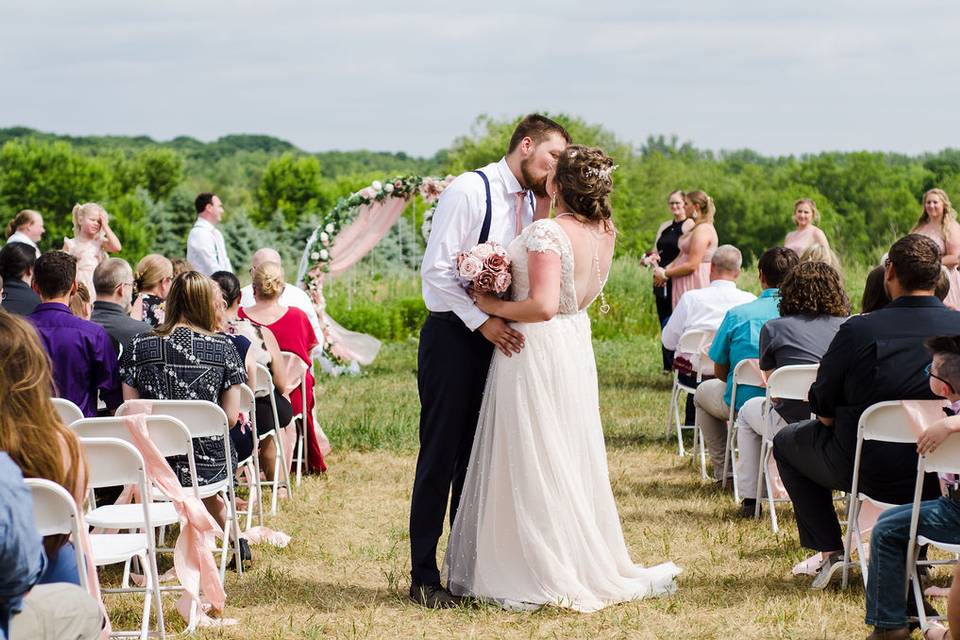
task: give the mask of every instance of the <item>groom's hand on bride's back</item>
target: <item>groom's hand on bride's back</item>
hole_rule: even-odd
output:
[[[513,329],[502,319],[491,315],[478,329],[485,338],[492,343],[505,355],[509,358],[514,353],[520,353],[524,345],[524,335]]]

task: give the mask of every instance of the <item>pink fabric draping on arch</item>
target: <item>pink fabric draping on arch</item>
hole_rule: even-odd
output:
[[[409,200],[405,198],[388,197],[384,201],[362,206],[356,218],[338,234],[330,250],[329,273],[332,277],[342,273],[365,256],[387,233],[401,215]]]

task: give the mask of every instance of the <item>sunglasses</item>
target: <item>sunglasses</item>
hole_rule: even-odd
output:
[[[955,392],[951,383],[936,374],[932,373],[932,362],[925,367],[924,372],[925,375],[930,378],[934,378],[942,382],[949,388],[952,393]]]

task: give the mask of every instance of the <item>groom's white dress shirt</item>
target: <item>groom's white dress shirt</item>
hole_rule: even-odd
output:
[[[711,282],[709,286],[684,292],[662,331],[662,343],[667,350],[675,350],[682,334],[691,330],[710,330],[717,331],[727,311],[731,308],[755,300],[756,296],[748,292],[739,290],[733,281],[718,279]]]
[[[187,248],[187,259],[196,270],[208,276],[218,271],[233,271],[227,252],[223,235],[217,227],[203,218],[198,218],[189,234]]]
[[[486,209],[486,193],[482,178],[474,172],[467,172],[457,177],[442,193],[433,216],[431,232],[421,267],[423,301],[430,312],[454,312],[472,332],[487,320],[489,316],[477,308],[466,292],[457,274],[456,255],[461,251],[468,251],[478,243]],[[482,168],[490,183],[491,197],[491,223],[487,239],[506,248],[516,236],[516,208],[517,196],[523,189],[503,158]],[[533,219],[533,212],[529,200],[525,198],[522,210],[522,224],[525,228]]]
[[[37,258],[42,254],[37,246],[27,235],[20,231],[16,231],[7,239],[7,243],[18,242],[29,245],[34,248]]]

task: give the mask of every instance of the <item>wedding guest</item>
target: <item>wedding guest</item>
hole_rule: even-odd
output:
[[[119,240],[109,226],[107,212],[100,204],[90,202],[82,205],[77,203],[72,211],[74,238],[64,238],[63,250],[77,258],[77,279],[85,285],[89,293],[93,296],[93,273],[97,266],[111,253],[119,252],[122,248]]]
[[[927,191],[923,197],[923,209],[919,218],[911,233],[917,233],[931,238],[940,248],[942,266],[947,268],[951,286],[944,304],[952,309],[960,309],[960,272],[957,267],[960,262],[960,225],[957,221],[957,215],[946,192],[938,187]]]
[[[710,286],[689,291],[683,295],[662,331],[662,346],[673,354],[682,335],[690,330],[706,330],[717,331],[727,311],[734,307],[754,300],[757,296],[737,288],[736,283],[741,273],[742,259],[741,251],[731,245],[720,245],[711,257]],[[687,395],[685,425],[693,424],[695,420],[695,409],[692,395]],[[698,384],[695,373],[679,373],[680,382],[696,389]],[[680,354],[689,359],[690,354]]]
[[[946,308],[932,293],[940,273],[940,249],[932,239],[913,233],[897,241],[891,248],[885,265],[885,285],[893,301],[881,309],[851,318],[842,324],[821,361],[817,377],[809,392],[809,404],[818,418],[788,425],[775,436],[773,452],[784,484],[794,506],[801,545],[819,553],[795,567],[794,572],[816,574],[812,588],[824,588],[843,561],[841,531],[832,500],[832,490],[850,491],[860,414],[870,405],[884,400],[933,399],[924,370],[930,359],[923,342],[932,335],[960,335],[960,315]],[[860,490],[878,500],[899,505],[910,501],[913,494],[917,459],[914,445],[866,442],[861,448]],[[936,482],[926,489],[938,493]]]
[[[280,350],[294,353],[307,365],[306,376],[307,409],[305,422],[307,435],[308,469],[324,472],[327,468],[313,422],[314,388],[310,354],[319,342],[306,314],[296,307],[288,307],[278,303],[285,286],[284,274],[280,265],[274,262],[264,262],[253,271],[253,289],[255,304],[239,309],[238,317],[250,320],[253,324],[269,329],[276,337]],[[301,390],[299,386],[289,393],[292,406],[299,409],[302,405]]]
[[[210,279],[195,270],[175,277],[166,301],[166,319],[152,333],[135,336],[122,356],[120,365],[124,400],[147,399],[204,400],[219,404],[230,420],[239,416],[240,393],[239,386],[247,381],[247,375],[234,344],[226,337],[217,332],[214,285]],[[234,473],[237,459],[233,452],[230,457],[235,468],[227,469],[224,439],[219,436],[193,438],[193,445],[198,485],[210,485],[226,479],[228,473]],[[183,486],[192,486],[187,457],[180,455],[167,459]],[[221,527],[226,523],[226,508],[219,496],[215,495],[202,500]]]
[[[319,358],[322,353],[323,345],[323,334],[315,307],[306,291],[295,285],[285,282],[278,301],[279,305],[298,308],[306,314],[317,338],[320,343],[313,349],[313,358]],[[267,262],[273,262],[282,266],[281,255],[274,248],[261,248],[255,252],[251,260],[250,275],[261,265]],[[255,304],[252,283],[241,289],[240,307],[248,307]]]
[[[11,314],[0,313],[0,388],[4,389],[4,407],[0,414],[0,451],[6,451],[27,478],[43,478],[57,483],[69,492],[81,510],[85,499],[87,470],[77,437],[62,423],[49,395],[53,385],[48,360],[37,334],[25,320]],[[63,534],[45,537],[44,543],[48,564],[41,578],[41,583],[66,582],[80,584],[73,546]]]
[[[808,246],[803,252],[798,254],[801,262],[819,262],[827,264],[840,274],[842,275],[842,266],[839,257],[830,247],[819,243],[815,243]]]
[[[97,324],[74,316],[67,305],[77,290],[76,273],[76,258],[62,251],[48,251],[37,259],[34,268],[33,288],[42,301],[28,318],[35,328],[51,360],[55,394],[76,404],[87,418],[96,416],[98,395],[111,413],[122,403],[117,364],[117,354],[106,331]]]
[[[706,287],[709,283],[710,261],[713,253],[718,244],[718,237],[713,222],[715,214],[715,206],[713,200],[705,192],[697,190],[685,194],[684,199],[686,215],[695,222],[694,226],[682,235],[678,242],[680,252],[677,258],[665,267],[655,267],[654,272],[655,284],[664,284],[673,278],[671,298],[674,309],[685,291]]]
[[[803,259],[804,252],[813,245],[819,245],[828,250],[830,247],[828,239],[821,229],[816,226],[820,221],[820,215],[815,203],[811,198],[801,198],[794,203],[794,221],[796,225],[796,229],[787,233],[783,246],[792,250]]]
[[[715,364],[715,378],[702,382],[695,393],[696,421],[700,428],[712,463],[714,478],[721,487],[726,487],[728,478],[722,478],[727,438],[727,423],[732,392],[732,378],[736,366],[741,360],[759,358],[759,336],[762,326],[769,320],[779,316],[779,286],[788,273],[800,261],[796,253],[783,247],[774,247],[764,252],[758,262],[759,277],[762,292],[756,300],[731,308],[725,315],[718,329],[708,354]],[[763,388],[738,384],[736,409],[740,410],[748,399],[764,395]]]
[[[76,291],[71,297],[69,301],[69,306],[71,313],[75,316],[86,320],[90,320],[92,311],[91,306],[91,294],[84,283],[78,281]]]
[[[110,337],[114,347],[119,353],[128,348],[133,336],[149,332],[154,328],[148,323],[133,319],[129,316],[131,294],[134,287],[133,273],[128,262],[119,258],[108,258],[94,271],[94,284],[96,291],[96,299],[90,319],[104,328]]]
[[[224,211],[220,198],[215,193],[199,193],[195,200],[195,207],[197,214],[197,219],[188,237],[187,252],[187,261],[191,263],[197,271],[208,276],[217,271],[234,271],[228,256],[223,235],[217,227],[221,222]]]
[[[884,307],[891,301],[884,285],[885,267],[882,265],[874,268],[869,272],[865,281],[864,289],[861,300],[861,313],[868,313]]]
[[[233,339],[236,347],[246,341],[244,352],[240,354],[244,362],[249,381],[256,380],[256,364],[268,366],[274,385],[273,399],[277,409],[277,417],[281,428],[288,428],[293,416],[292,404],[283,394],[289,383],[277,340],[272,331],[264,326],[255,325],[248,320],[239,317],[241,294],[240,283],[236,276],[230,272],[220,271],[211,276],[218,286],[222,297],[222,313],[219,319],[219,330]],[[278,454],[275,440],[270,438],[261,441],[259,450],[261,468],[268,479],[273,479]],[[275,427],[270,397],[257,397],[256,403],[257,432],[262,435]],[[235,439],[241,459],[246,457]],[[252,439],[249,445],[251,449],[246,451],[247,456],[252,448]]]
[[[768,320],[760,330],[759,345],[760,349],[759,366],[767,375],[784,366],[819,363],[841,324],[850,316],[850,304],[839,274],[832,266],[822,262],[799,262],[785,277],[779,289],[779,317]],[[810,408],[807,402],[795,400],[771,401],[757,396],[745,402],[736,418],[738,453],[736,470],[739,492],[743,498],[740,516],[753,517],[759,489],[757,483],[760,460],[760,443],[765,432],[771,436],[788,424],[810,418]]]
[[[11,313],[25,316],[30,314],[40,302],[40,298],[31,287],[34,264],[36,260],[36,255],[33,248],[25,243],[17,242],[7,242],[0,251],[0,278],[2,278],[4,294],[2,301],[2,308]]]
[[[31,246],[35,253],[35,257],[39,257],[41,252],[38,245],[45,231],[42,215],[37,211],[26,209],[20,211],[6,227],[6,243],[18,242]]]
[[[196,270],[190,262],[181,258],[174,258],[170,260],[173,271],[173,279],[183,273]]]
[[[677,258],[680,252],[678,245],[679,238],[694,225],[693,221],[687,219],[684,203],[684,193],[680,189],[669,193],[667,203],[673,218],[663,222],[657,230],[653,249],[645,256],[643,263],[649,266],[656,266],[662,263],[669,264]],[[664,328],[673,311],[672,293],[673,281],[668,279],[663,285],[654,283],[653,291],[660,327]],[[662,346],[663,371],[668,372],[672,370],[673,352],[665,346]]]
[[[133,319],[145,321],[152,327],[156,327],[163,322],[163,302],[168,294],[172,282],[175,276],[173,264],[170,260],[160,254],[148,254],[137,263],[134,275],[134,288],[137,294],[129,313]]]

